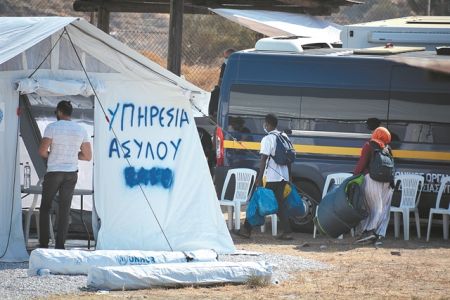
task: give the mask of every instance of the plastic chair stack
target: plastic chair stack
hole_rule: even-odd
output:
[[[441,214],[442,216],[443,228],[443,237],[446,241],[447,240],[449,236],[449,225],[450,207],[450,203],[448,208],[440,208],[440,204],[442,196],[445,190],[446,186],[450,184],[450,176],[446,176],[448,177],[443,177],[441,180],[440,186],[436,200],[436,203],[435,208],[431,208],[429,213],[429,217],[427,233],[427,241],[429,241],[430,234],[433,214]]]
[[[233,224],[233,208],[234,210],[234,228],[239,231],[240,227],[241,206],[246,204],[250,196],[251,191],[256,179],[257,172],[251,169],[243,168],[237,168],[228,170],[225,180],[220,199],[219,200],[220,205],[228,207],[228,227],[231,231]],[[225,199],[226,193],[232,177],[233,175],[235,178],[235,182],[234,193],[232,199]]]
[[[322,195],[322,199],[326,196],[329,191],[331,187],[335,188],[339,186],[344,180],[354,175],[350,173],[335,173],[333,174],[329,174],[326,179],[323,190]],[[317,228],[315,224],[314,225],[313,234],[313,238],[316,238]],[[317,213],[318,207],[316,207],[316,215],[317,217]],[[343,238],[342,234],[339,238],[341,239]],[[353,232],[352,230],[352,234],[353,236]]]
[[[400,229],[400,214],[404,215],[403,216],[404,240],[409,240],[410,213],[414,212],[418,238],[422,237],[421,236],[420,231],[420,222],[418,209],[417,207],[419,203],[421,192],[423,188],[424,184],[424,177],[419,175],[407,174],[395,176],[395,186],[400,181],[401,196],[400,205],[399,207],[391,206],[390,211],[394,213],[394,221],[395,237],[398,238]]]

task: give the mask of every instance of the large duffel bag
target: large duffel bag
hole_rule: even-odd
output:
[[[285,199],[284,198],[283,205],[285,210],[287,214],[290,218],[302,218],[306,216],[306,209],[305,204],[297,190],[297,188],[292,184],[290,184],[290,191]]]
[[[278,205],[273,190],[261,187],[257,187],[255,191],[251,197],[247,206],[246,212],[246,216],[247,220],[251,226],[259,226],[265,224],[265,216],[273,214],[278,211]]]
[[[364,197],[364,175],[355,175],[348,178],[339,186],[328,193],[322,200],[318,207],[317,213],[314,219],[314,222],[321,233],[336,238],[343,234],[348,232],[359,224],[364,219],[368,216],[368,211]]]

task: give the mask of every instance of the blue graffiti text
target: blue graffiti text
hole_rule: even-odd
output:
[[[158,160],[162,161],[168,159],[175,160],[180,146],[183,139],[180,138],[176,140],[162,141],[152,142],[133,139],[134,140],[126,140],[119,144],[119,141],[115,138],[113,138],[110,143],[109,150],[108,154],[110,158],[114,157],[119,158],[130,158],[145,159]]]
[[[165,128],[176,127],[181,128],[190,123],[188,113],[187,111],[181,108],[176,108],[172,107],[170,108],[153,105],[151,106],[142,106],[131,103],[117,103],[114,108],[108,108],[109,117],[110,117],[109,129],[110,131],[115,123],[120,122],[118,125],[121,131],[131,128],[139,128],[154,127]]]
[[[166,189],[170,189],[173,185],[174,179],[174,173],[171,169],[167,168],[160,168],[154,167],[150,169],[141,168],[137,170],[133,167],[126,167],[124,170],[124,174],[126,185],[132,188],[139,185],[143,185],[160,186]]]

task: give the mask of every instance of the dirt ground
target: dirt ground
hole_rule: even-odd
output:
[[[271,299],[344,299],[353,298],[438,299],[450,299],[450,242],[442,240],[442,235],[436,234],[429,243],[413,237],[411,241],[395,240],[390,233],[382,246],[376,249],[373,245],[359,246],[353,244],[353,238],[346,236],[342,241],[321,237],[313,240],[311,234],[295,233],[295,241],[281,242],[271,237],[269,233],[257,233],[249,241],[233,236],[237,249],[290,255],[313,259],[331,265],[330,270],[304,271],[292,274],[291,279],[276,285],[254,288],[244,285],[229,285],[206,288],[159,289],[102,293],[85,293],[71,297],[64,296],[65,299],[109,299],[113,298],[144,299]],[[411,236],[416,232],[411,228]]]

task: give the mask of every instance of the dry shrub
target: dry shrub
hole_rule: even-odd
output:
[[[248,287],[253,289],[262,288],[268,286],[270,283],[270,279],[269,279],[265,277],[255,275],[250,275],[245,283],[247,286]]]
[[[219,75],[220,71],[220,64],[215,66],[201,65],[191,65],[183,64],[181,67],[181,73],[185,78],[186,80],[203,89],[207,91],[211,91],[218,82]],[[141,54],[142,54],[154,62],[167,69],[167,60],[155,53],[150,51],[142,51]]]
[[[217,86],[220,71],[220,67],[213,67],[201,65],[194,65],[190,66],[186,65],[182,65],[182,73],[185,77],[185,79],[199,87],[207,91],[211,91],[216,84]]]

